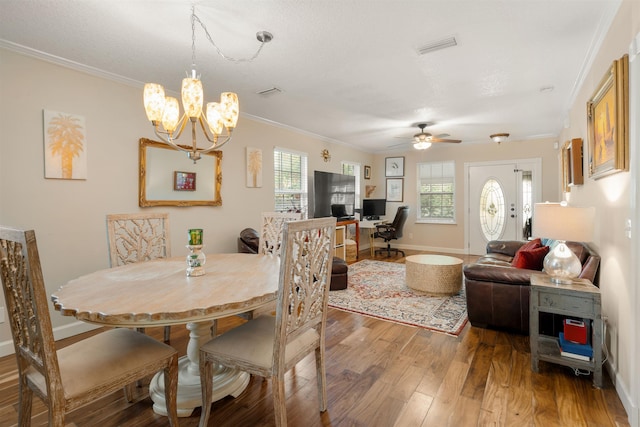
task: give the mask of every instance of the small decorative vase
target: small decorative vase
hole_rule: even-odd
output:
[[[204,264],[206,263],[206,256],[202,251],[203,245],[186,245],[190,252],[187,256],[186,259],[187,266],[186,273],[188,277],[194,277],[201,276],[205,274]]]

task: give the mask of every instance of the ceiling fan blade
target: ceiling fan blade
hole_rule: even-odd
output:
[[[463,142],[461,140],[449,139],[438,138],[432,137],[434,138],[431,138],[430,142],[436,142],[453,143],[459,143]]]

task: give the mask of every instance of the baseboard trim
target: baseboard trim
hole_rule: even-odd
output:
[[[397,244],[392,244],[392,248],[397,248],[403,250],[415,250],[422,251],[437,252],[455,254],[460,254],[464,255],[468,253],[463,249],[451,248],[437,247],[417,245]],[[386,249],[386,245],[378,245],[374,244],[374,247],[376,250],[381,249]],[[369,248],[369,246],[360,245],[360,249],[362,250],[365,248]]]
[[[610,361],[605,362],[605,368],[614,385],[616,391],[626,412],[630,426],[635,427],[640,427],[640,409],[634,403],[627,388],[619,375],[618,375]]]
[[[54,338],[56,341],[62,339],[74,336],[86,332],[99,328],[101,326],[93,325],[79,321],[76,322],[55,328],[54,329]],[[0,343],[0,357],[14,354],[15,351],[13,341],[9,340],[10,341],[4,341]]]

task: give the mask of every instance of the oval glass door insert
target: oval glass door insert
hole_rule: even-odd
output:
[[[502,187],[498,181],[493,178],[489,178],[485,183],[482,189],[479,208],[480,212],[480,223],[483,234],[487,241],[499,239],[503,235],[506,224],[506,215],[505,196]]]

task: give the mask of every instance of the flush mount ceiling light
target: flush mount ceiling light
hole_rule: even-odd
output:
[[[493,141],[498,143],[499,144],[504,141],[508,138],[510,134],[508,133],[496,133],[498,134],[494,134],[490,135],[490,137]]]
[[[239,106],[237,94],[230,92],[221,93],[220,102],[208,102],[206,108],[206,115],[203,114],[203,86],[196,71],[195,48],[195,27],[196,21],[201,25],[208,39],[214,47],[219,55],[230,62],[251,62],[258,56],[264,45],[273,39],[273,34],[262,30],[256,34],[260,46],[254,55],[247,59],[236,59],[225,56],[213,41],[206,27],[195,13],[195,6],[192,6],[191,20],[192,40],[192,68],[190,77],[183,79],[181,93],[184,114],[180,117],[178,99],[171,97],[165,97],[164,86],[154,83],[147,83],[144,87],[144,105],[147,117],[153,126],[156,136],[173,148],[187,153],[188,157],[195,162],[200,159],[201,155],[220,148],[225,144],[230,141],[232,132],[235,128],[239,114]],[[181,135],[188,122],[191,122],[191,147],[180,146],[175,142]],[[196,140],[196,123],[199,123],[204,136],[211,144],[206,148],[198,148]]]

